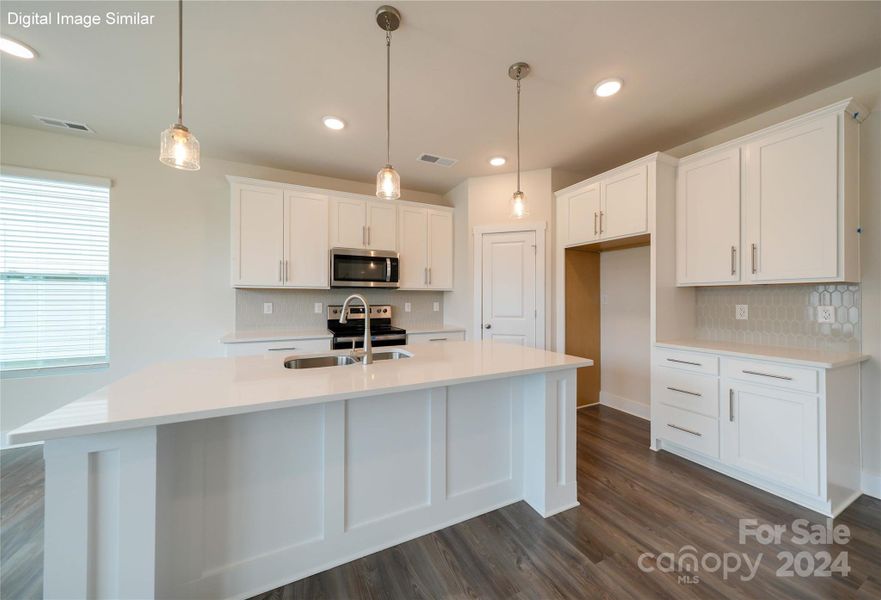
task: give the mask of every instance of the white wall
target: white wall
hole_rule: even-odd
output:
[[[475,299],[473,287],[474,241],[474,227],[513,224],[521,222],[510,215],[510,198],[516,187],[516,173],[507,173],[498,175],[470,178],[446,194],[446,201],[456,207],[455,228],[456,258],[454,278],[455,291],[447,293],[445,301],[445,318],[447,322],[466,327],[468,339],[479,337],[473,329]],[[555,176],[550,168],[521,173],[521,187],[527,197],[529,215],[521,221],[530,222],[542,222],[546,224],[545,273],[545,338],[547,347],[552,347],[553,335],[553,287],[554,211],[553,194],[555,181],[564,187],[574,178],[564,171]]]
[[[650,350],[651,346],[650,307],[650,248],[646,246],[635,248],[602,252],[600,256],[601,334],[602,359],[601,364],[601,394],[600,401],[646,417],[650,412]],[[632,403],[641,404],[644,408],[628,406]]]
[[[361,193],[373,194],[373,185],[202,157],[202,170],[184,173],[159,164],[157,148],[143,148],[103,142],[86,138],[1,125],[2,164],[111,178],[113,182],[110,197],[110,368],[71,374],[16,378],[4,377],[0,383],[0,427],[5,432],[152,362],[222,354],[218,339],[234,327],[234,291],[229,285],[229,194],[226,173]],[[406,199],[444,204],[440,195],[404,191]]]
[[[862,301],[861,313],[863,321],[862,338],[863,352],[871,357],[861,365],[861,400],[863,473],[868,477],[876,495],[881,494],[881,167],[881,69],[875,69],[777,108],[666,151],[671,155],[682,157],[844,99],[852,97],[870,111],[870,116],[860,125],[861,199],[861,253],[862,275],[861,291]]]

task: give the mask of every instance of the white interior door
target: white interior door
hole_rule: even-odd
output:
[[[482,235],[481,314],[482,339],[486,339],[535,347],[537,318],[536,309],[536,232],[522,232],[486,233]]]

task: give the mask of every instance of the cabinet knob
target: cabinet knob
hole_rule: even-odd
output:
[[[488,323],[484,325],[484,328],[487,329],[487,330],[492,328],[492,325],[489,323]]]

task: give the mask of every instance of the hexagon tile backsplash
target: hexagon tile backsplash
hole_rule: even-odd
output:
[[[861,347],[860,298],[860,286],[851,284],[837,285],[779,285],[696,288],[697,337],[704,340],[737,342],[773,346],[809,348],[831,351],[859,351]],[[817,306],[833,306],[835,310],[835,323],[817,323]],[[748,304],[748,320],[735,320],[736,304]]]

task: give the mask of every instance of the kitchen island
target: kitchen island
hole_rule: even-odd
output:
[[[283,366],[287,358],[274,355],[192,360],[157,364],[118,381],[9,433],[10,444],[45,440],[46,495],[44,595],[48,598],[239,598],[264,591],[523,499],[544,517],[576,506],[575,457],[575,371],[592,364],[591,360],[487,341],[403,346],[408,358],[294,371]]]

